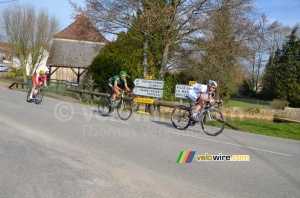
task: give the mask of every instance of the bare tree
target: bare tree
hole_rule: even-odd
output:
[[[242,76],[243,69],[241,66],[244,60],[250,56],[248,42],[252,40],[256,37],[255,14],[254,6],[252,5],[252,1],[246,0],[231,0],[229,1],[219,1],[215,2],[218,9],[209,13],[209,16],[205,22],[205,29],[203,32],[203,37],[197,40],[196,45],[202,52],[200,56],[201,58],[199,64],[193,66],[194,71],[203,77],[202,81],[211,78],[217,81],[222,89],[217,89],[217,98],[220,93],[224,98],[228,99],[229,95],[237,90],[238,84],[242,82]]]
[[[20,61],[21,66],[25,83],[27,79],[27,69],[29,69],[29,73],[31,76],[35,72],[36,68],[47,54],[45,51],[49,52],[52,38],[54,34],[58,31],[58,26],[59,24],[55,17],[50,17],[45,10],[40,10],[37,14],[33,6],[26,4],[23,5],[19,4],[14,4],[3,11],[2,15],[4,35],[6,39],[11,45],[13,49],[14,54]],[[25,68],[28,63],[29,68]]]
[[[156,35],[150,30],[160,27],[163,37],[156,39],[162,42],[162,57],[160,63],[159,79],[163,79],[168,66],[168,62],[170,59],[170,51],[174,45],[178,45],[183,39],[188,37],[202,28],[201,24],[206,16],[208,11],[214,9],[213,4],[210,2],[215,0],[173,0],[169,1],[163,0],[159,0],[155,1],[151,0],[109,0],[85,0],[86,6],[84,10],[82,10],[89,19],[99,28],[101,32],[116,35],[121,31],[126,31],[129,29],[133,29],[143,34],[144,36],[144,54],[146,55],[148,37],[154,39]],[[69,0],[72,5],[76,6],[76,4]],[[199,14],[194,14],[196,10]],[[134,22],[139,22],[137,26]],[[82,8],[77,7],[78,11]],[[145,58],[143,63],[145,65]]]

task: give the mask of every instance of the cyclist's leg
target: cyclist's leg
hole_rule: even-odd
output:
[[[33,86],[31,90],[30,97],[32,100],[33,93],[37,85],[36,81],[36,77],[35,75],[32,81]]]
[[[189,99],[190,98],[193,102],[197,102],[196,105],[195,110],[194,110],[192,115],[191,115],[192,117],[196,116],[197,112],[200,110],[201,106],[199,105],[199,101],[200,99],[196,93],[192,90],[189,90],[187,95]]]
[[[119,90],[115,87],[113,87],[113,92],[114,92],[112,96],[112,101],[114,102],[119,94]]]
[[[199,98],[201,97],[197,98],[197,102],[195,110],[195,114],[196,113],[201,109],[203,109],[204,105],[204,101],[203,101]]]

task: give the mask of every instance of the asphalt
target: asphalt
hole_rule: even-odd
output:
[[[57,94],[49,92],[45,92],[44,95],[44,96],[60,100],[74,103],[78,103],[79,101],[75,99],[70,97]],[[1,82],[0,80],[0,88],[7,89],[9,89],[9,86],[13,83],[11,82]],[[16,88],[12,89],[13,90],[25,92],[28,92],[28,89],[14,89]]]

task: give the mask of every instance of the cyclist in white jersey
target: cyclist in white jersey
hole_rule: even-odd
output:
[[[209,102],[213,105],[215,104],[215,100],[213,98],[215,89],[217,88],[217,84],[215,81],[211,80],[208,80],[210,81],[206,84],[208,85],[197,83],[191,86],[189,90],[187,95],[192,101],[197,102],[195,110],[194,109],[192,117],[194,118],[197,114],[199,110],[204,108],[204,104],[207,102]]]

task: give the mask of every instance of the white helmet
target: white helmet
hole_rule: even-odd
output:
[[[209,80],[207,85],[214,88],[217,88],[217,83],[215,81],[211,80]]]

